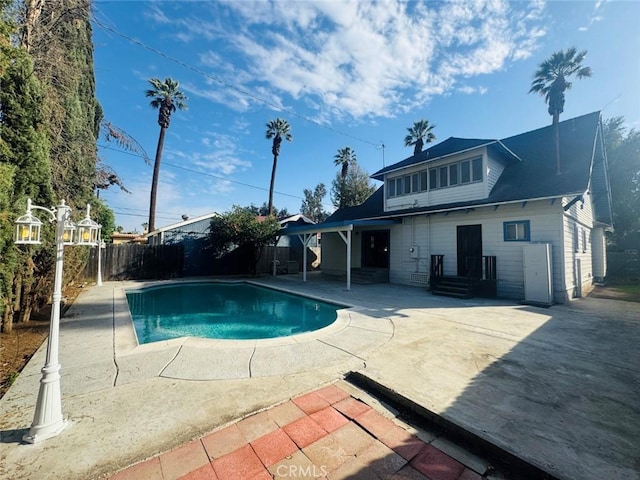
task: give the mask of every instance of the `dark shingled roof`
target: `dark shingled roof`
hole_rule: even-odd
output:
[[[499,150],[508,161],[503,173],[487,198],[477,200],[413,208],[384,213],[384,190],[382,186],[361,205],[338,210],[328,218],[327,222],[361,219],[382,218],[392,216],[477,206],[514,201],[524,201],[539,198],[578,195],[591,188],[596,208],[596,220],[611,225],[610,198],[606,176],[606,158],[601,144],[600,123],[600,112],[596,112],[560,122],[561,175],[556,174],[554,127],[549,126],[504,139],[499,142],[492,140],[450,138],[422,153],[432,152],[428,157],[444,156],[488,144],[491,149],[496,145],[500,146]],[[404,160],[379,171],[373,177],[383,178],[384,173],[428,160],[419,155]],[[593,159],[593,178],[589,185]]]

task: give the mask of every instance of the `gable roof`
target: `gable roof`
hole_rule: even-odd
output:
[[[469,139],[453,137],[452,136],[440,143],[421,152],[380,170],[374,173],[371,177],[378,180],[383,180],[385,174],[403,169],[409,166],[415,166],[443,159],[447,157],[485,146],[496,150],[497,153],[508,160],[520,160],[516,155],[502,144],[499,140],[491,139]]]
[[[600,112],[585,115],[560,122],[560,149],[561,175],[557,174],[554,132],[553,125],[507,138],[502,141],[508,148],[517,153],[523,161],[518,164],[507,166],[489,196],[492,201],[514,200],[576,194],[585,192],[588,188],[595,151],[597,135],[600,124]]]
[[[180,228],[199,222],[203,220],[209,219],[219,214],[217,212],[214,212],[185,220],[180,222],[157,228],[153,231],[146,234],[145,237],[151,237],[159,234],[163,232]]]
[[[496,141],[473,139],[466,141],[452,137],[435,147],[445,144],[436,152],[441,153],[440,158],[484,145],[494,146],[500,144],[514,161],[508,162],[502,174],[487,198],[469,201],[435,205],[384,212],[384,187],[382,186],[361,205],[337,210],[325,222],[344,221],[351,219],[373,219],[467,208],[478,206],[582,194],[592,187],[596,209],[596,219],[607,225],[611,224],[610,206],[606,173],[606,159],[601,145],[600,112],[585,115],[560,122],[561,175],[556,174],[555,138],[553,126],[549,126]],[[412,157],[378,171],[375,176],[426,161]]]

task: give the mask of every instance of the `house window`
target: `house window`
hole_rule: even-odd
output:
[[[579,252],[579,229],[577,225],[574,225],[574,239],[573,237],[574,243],[574,252]]]
[[[480,181],[483,179],[482,168],[483,163],[481,157],[479,158],[473,159],[472,164],[472,178],[474,182],[476,181]]]
[[[387,197],[390,198],[395,196],[396,194],[396,183],[395,179],[392,179],[387,181]]]
[[[420,191],[427,191],[428,187],[428,173],[425,169],[425,171],[420,172]]]
[[[439,168],[439,187],[442,188],[448,186],[448,166],[444,166]]]
[[[410,194],[411,192],[411,176],[408,175],[403,177],[404,181],[404,194]]]
[[[471,162],[467,160],[468,161],[462,161],[460,165],[461,165],[461,183],[469,183],[471,180],[470,171]]]
[[[417,192],[419,191],[419,174],[415,173],[417,174],[413,174],[411,178],[412,180],[412,192],[416,193]]]
[[[388,180],[387,183],[387,198],[395,197],[396,195],[396,180],[394,179],[392,180]]]
[[[520,221],[512,221],[503,223],[504,233],[504,241],[530,241],[530,221],[526,220]]]
[[[587,233],[586,229],[582,229],[582,237],[583,253],[586,253],[587,251]]]
[[[458,164],[456,163],[449,166],[449,185],[457,185],[458,183]]]
[[[430,169],[429,170],[429,187],[432,191],[433,190],[438,188],[437,183],[437,169],[433,168],[432,168]]]

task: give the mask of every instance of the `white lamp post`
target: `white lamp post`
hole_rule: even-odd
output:
[[[97,262],[97,277],[96,286],[103,286],[102,280],[101,263],[101,253],[103,248],[105,248],[105,245],[101,235],[101,228],[100,226],[98,236],[98,242],[97,253],[98,257]]]
[[[56,259],[52,300],[50,327],[45,365],[41,370],[42,374],[33,422],[29,432],[23,436],[23,441],[30,443],[36,443],[58,435],[66,426],[68,422],[63,419],[61,400],[60,377],[60,365],[58,360],[59,344],[59,334],[60,304],[62,296],[62,281],[64,245],[76,244],[81,245],[96,245],[89,240],[97,240],[98,223],[89,220],[89,206],[87,206],[87,218],[78,224],[78,240],[74,243],[74,233],[76,227],[70,220],[70,209],[62,200],[61,204],[51,209],[34,205],[27,199],[27,213],[16,220],[15,239],[15,244],[40,244],[40,230],[43,223],[30,212],[34,209],[41,210],[49,214],[50,222],[57,221],[55,238],[56,248]]]

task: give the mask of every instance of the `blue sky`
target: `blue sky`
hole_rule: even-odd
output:
[[[567,96],[562,120],[601,109],[604,119],[623,115],[629,127],[640,128],[640,2],[616,1],[509,2],[497,0],[452,2],[344,1],[95,1],[93,6],[94,54],[98,97],[107,120],[132,135],[153,159],[159,132],[157,113],[144,95],[150,77],[174,78],[188,97],[189,110],[175,112],[167,132],[160,175],[156,227],[181,221],[181,217],[228,211],[232,205],[260,205],[267,200],[272,161],[271,141],[265,139],[265,122],[282,116],[292,127],[293,143],[283,142],[277,170],[274,205],[298,213],[305,188],[312,189],[322,181],[329,191],[337,170],[332,161],[338,149],[350,146],[356,153],[358,162],[368,174],[412,155],[412,148],[403,146],[407,128],[422,118],[435,125],[436,144],[451,136],[471,138],[503,138],[551,124],[543,98],[528,92],[536,66],[554,51],[572,46],[589,51],[584,63],[592,68],[594,77],[575,81]],[[152,166],[100,139],[99,157],[116,171],[131,194],[113,188],[101,195],[116,214],[116,223],[128,231],[141,231],[148,214]],[[324,203],[329,211],[333,209],[328,193]]]

